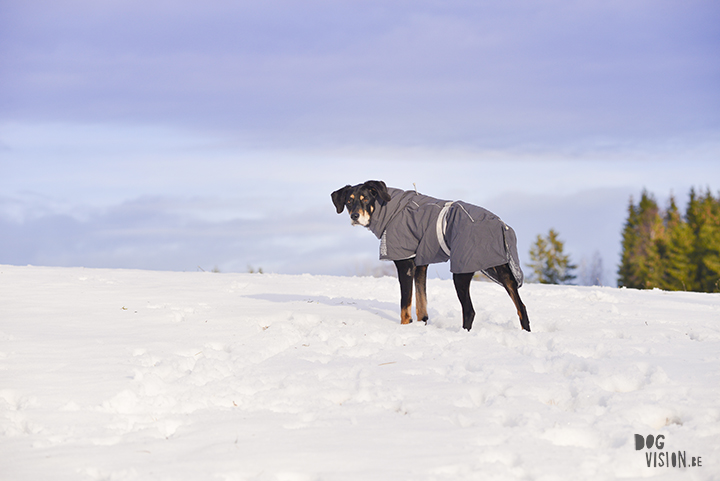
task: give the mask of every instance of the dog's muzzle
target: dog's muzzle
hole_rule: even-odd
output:
[[[360,225],[366,227],[369,225],[370,220],[370,216],[366,212],[362,211],[360,212],[354,212],[350,214],[351,222],[352,225]]]

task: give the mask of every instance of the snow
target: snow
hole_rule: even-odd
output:
[[[395,279],[298,275],[189,273],[96,269],[0,266],[0,480],[326,480],[605,479],[720,480],[720,295],[590,287],[526,285],[520,291],[530,316],[533,333],[522,332],[510,298],[494,283],[474,282],[471,289],[477,315],[472,332],[462,331],[460,309],[451,280],[428,281],[429,324],[399,325],[399,290]],[[687,468],[647,467],[646,453],[685,453]],[[664,449],[636,450],[634,435],[664,435]],[[700,457],[702,466],[690,466],[692,457]]]

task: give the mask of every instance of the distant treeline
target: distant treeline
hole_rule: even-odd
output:
[[[659,208],[652,194],[643,191],[639,203],[635,205],[631,197],[626,224],[623,231],[621,264],[618,273],[618,285],[631,288],[658,288],[666,290],[681,290],[705,292],[720,292],[720,193],[716,199],[708,189],[704,194],[691,189],[685,213],[681,213],[673,197],[664,211]]]

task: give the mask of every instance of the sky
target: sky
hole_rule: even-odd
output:
[[[523,263],[536,236],[556,228],[574,262],[589,261],[597,251],[603,260],[605,285],[615,285],[621,231],[629,201],[647,188],[663,206],[671,194],[684,206],[690,188],[720,190],[720,5],[713,1],[358,1],[191,2],[187,1],[29,1],[0,3],[0,263],[42,265],[240,272],[261,268],[266,272],[359,275],[379,270],[377,238],[335,213],[329,197],[334,189],[372,179],[444,199],[469,201],[491,209],[516,230]],[[448,278],[448,267],[431,267],[429,275]]]

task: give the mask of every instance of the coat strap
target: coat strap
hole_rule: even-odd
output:
[[[450,256],[450,249],[447,245],[445,241],[445,236],[447,225],[447,217],[450,207],[455,203],[450,201],[445,203],[440,212],[437,219],[436,226],[436,232],[440,247],[442,248],[446,255]]]

